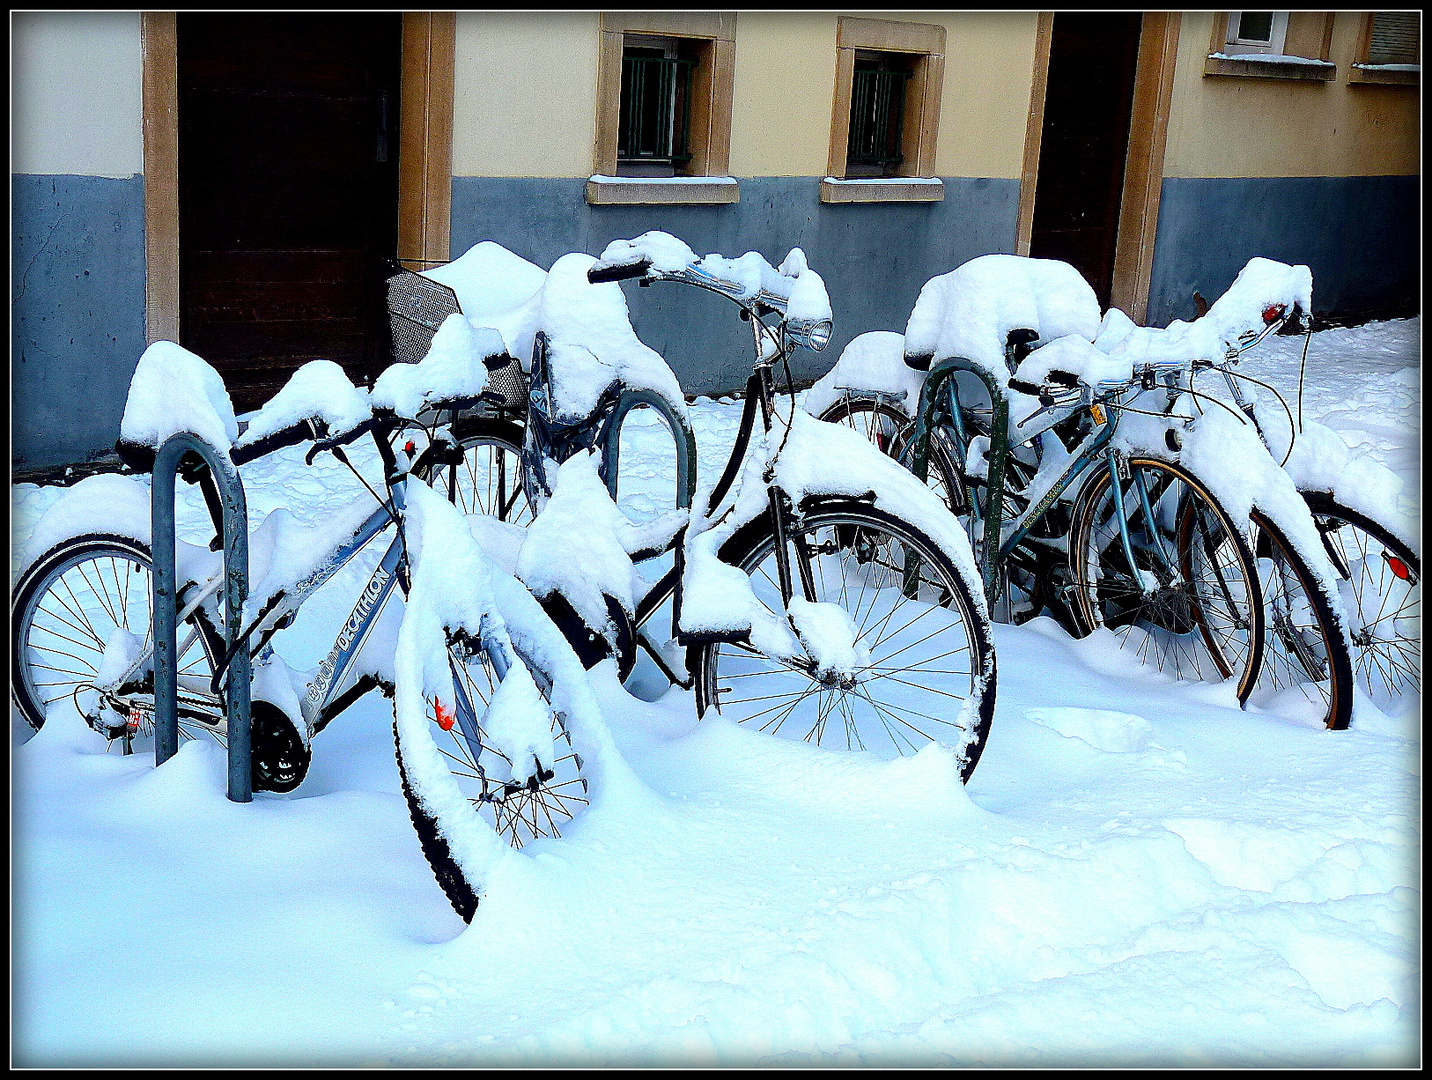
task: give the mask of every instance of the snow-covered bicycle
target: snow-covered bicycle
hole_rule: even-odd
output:
[[[927,478],[968,526],[983,561],[987,585],[1003,616],[1015,621],[1050,610],[1078,634],[1108,627],[1122,647],[1183,679],[1236,679],[1239,700],[1267,704],[1292,697],[1332,728],[1346,727],[1352,706],[1348,636],[1337,582],[1303,502],[1242,417],[1227,409],[1202,410],[1203,396],[1188,385],[1191,356],[1208,350],[1174,332],[1144,350],[1115,349],[1109,342],[1116,312],[1101,321],[1092,290],[1067,263],[987,255],[926,284],[904,334],[869,334],[855,340],[830,374],[812,389],[806,406],[831,420],[845,422]],[[1187,505],[1217,508],[1221,557],[1206,561],[1225,566],[1200,586],[1178,538]],[[1235,293],[1227,309],[1270,285],[1264,280]],[[1214,620],[1227,626],[1221,644],[1210,630]]]
[[[252,786],[256,791],[291,792],[308,772],[313,737],[371,689],[395,697],[396,752],[405,795],[425,851],[459,912],[470,919],[481,885],[472,837],[519,847],[538,837],[554,836],[585,808],[604,737],[577,656],[528,591],[483,555],[461,514],[427,484],[441,486],[450,444],[438,439],[420,448],[404,432],[427,430],[402,413],[430,416],[472,405],[486,372],[395,364],[364,394],[327,360],[306,364],[240,434],[219,376],[198,357],[164,341],[140,358],[126,411],[120,450],[135,473],[148,471],[158,445],[176,431],[194,431],[243,465],[282,448],[312,442],[307,461],[326,451],[353,469],[343,447],[367,433],[384,468],[379,487],[352,469],[373,497],[318,529],[300,527],[286,510],[274,510],[249,538],[251,590],[238,636],[226,635],[220,592],[227,569],[218,547],[178,543],[180,734],[226,739],[223,688],[230,658],[242,647],[252,659]],[[78,717],[127,754],[147,742],[155,725],[149,490],[129,475],[102,474],[70,488],[38,523],[12,599],[12,694],[17,711],[32,726]],[[313,595],[381,537],[388,543],[317,671],[294,672],[269,644]],[[456,853],[439,811],[456,774],[464,783],[464,818],[475,812],[487,828],[466,827],[466,847]],[[197,457],[181,466],[188,479],[202,486],[220,536],[217,489]],[[436,769],[428,726],[454,735]]]
[[[466,452],[453,501],[504,526],[532,521],[533,508],[564,497],[553,485],[560,472],[586,468],[586,449],[614,448],[631,400],[658,407],[681,441],[685,424],[685,399],[668,366],[632,333],[618,280],[673,281],[715,292],[735,302],[752,327],[756,353],[737,439],[720,477],[694,500],[694,441],[685,465],[688,504],[639,527],[618,523],[629,557],[647,567],[672,562],[652,583],[611,557],[585,559],[586,577],[551,597],[553,559],[528,558],[525,577],[589,664],[612,656],[624,677],[642,650],[670,683],[695,689],[697,708],[825,746],[905,755],[937,740],[956,749],[964,779],[974,770],[987,735],[995,697],[995,656],[965,537],[929,492],[859,439],[777,404],[774,373],[796,346],[822,348],[830,333],[830,308],[823,284],[797,250],[777,269],[753,252],[739,259],[699,258],[674,236],[652,233],[608,246],[600,260],[571,254],[556,262],[528,305],[534,350],[526,413],[458,418]],[[572,497],[570,520],[591,520],[602,511]],[[618,490],[615,454],[602,460],[610,493]],[[670,607],[671,634],[654,634],[656,615]],[[577,610],[565,600],[585,586],[591,598]],[[487,322],[508,327],[523,320],[498,314]]]
[[[1191,388],[1201,374],[1219,373],[1229,399],[1249,418],[1262,442],[1292,478],[1310,510],[1324,548],[1334,568],[1349,618],[1358,686],[1384,709],[1406,694],[1421,695],[1420,555],[1398,512],[1400,484],[1395,474],[1366,457],[1354,456],[1341,436],[1324,425],[1303,419],[1299,382],[1297,419],[1283,392],[1239,368],[1242,357],[1273,334],[1303,331],[1303,363],[1305,367],[1312,326],[1298,303],[1271,303],[1260,312],[1261,325],[1251,322],[1226,343],[1223,358],[1194,364],[1189,372]],[[1255,398],[1243,389],[1244,382],[1262,388],[1276,401],[1287,418],[1260,419]],[[1255,258],[1243,273],[1305,273],[1306,267],[1290,267]],[[1199,312],[1202,320],[1212,308]]]

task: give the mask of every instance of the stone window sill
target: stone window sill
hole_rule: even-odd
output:
[[[1240,54],[1236,56],[1213,52],[1205,60],[1204,75],[1238,76],[1327,82],[1336,78],[1337,66],[1330,62],[1307,58],[1258,54]]]
[[[942,201],[944,196],[943,182],[937,178],[909,178],[841,179],[827,176],[821,181],[819,198],[822,203],[926,202]]]
[[[1349,84],[1418,86],[1420,82],[1420,65],[1372,65],[1353,63],[1348,79]]]
[[[589,205],[715,205],[739,202],[739,184],[733,177],[620,177],[604,175],[592,175],[586,184],[586,200]]]

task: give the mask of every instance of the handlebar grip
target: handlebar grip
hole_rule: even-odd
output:
[[[1051,369],[1046,376],[1048,383],[1063,386],[1069,388],[1078,388],[1080,384],[1078,377],[1071,373],[1056,369]]]
[[[593,284],[604,283],[645,276],[651,268],[651,262],[647,259],[635,263],[621,264],[610,266],[594,266],[587,271],[588,282]]]
[[[1039,385],[1015,378],[1011,378],[1008,382],[1008,386],[1015,391],[1032,396],[1039,397],[1043,393],[1042,389]]]
[[[910,354],[906,353],[904,356],[904,361],[907,366],[915,370],[922,371],[929,371],[932,365],[933,357],[933,353]]]

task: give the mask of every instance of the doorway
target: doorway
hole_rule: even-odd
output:
[[[353,381],[370,380],[391,358],[383,283],[397,254],[399,130],[403,22],[401,14],[179,14],[177,18],[179,342],[219,369],[240,412],[265,402],[299,365],[318,358],[339,362]]]
[[[1102,307],[1108,307],[1111,298],[1143,18],[1139,13],[1060,13],[1054,15],[1040,140],[1029,255],[1057,259],[1072,263],[1092,285]]]

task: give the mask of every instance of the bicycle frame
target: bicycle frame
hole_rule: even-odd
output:
[[[751,323],[757,358],[747,382],[743,410],[735,442],[721,474],[708,499],[704,512],[709,515],[719,506],[740,473],[756,429],[756,414],[759,409],[763,432],[769,433],[774,423],[775,397],[773,365],[786,359],[794,345],[784,335],[762,321],[762,314],[775,313],[764,293],[747,300],[733,294],[722,280],[701,278],[668,279],[714,292],[736,302]],[[678,505],[691,508],[696,476],[696,449],[693,435],[666,404],[653,392],[627,389],[605,407],[591,437],[603,450],[603,477],[612,496],[616,498],[620,426],[631,409],[643,405],[656,408],[674,432],[678,458]],[[672,600],[672,637],[680,640],[681,582],[684,571],[684,539],[686,530],[683,526],[654,557],[673,551],[674,563],[637,601],[634,617],[638,644],[643,647],[674,684],[688,686],[689,682],[676,676],[640,630],[668,600]],[[790,603],[798,580],[805,599],[815,597],[814,575],[806,559],[793,566],[786,537],[790,498],[773,483],[769,487],[770,516],[777,543],[775,552],[783,602]],[[532,390],[535,401],[544,391],[546,337],[539,332],[535,345]],[[548,428],[528,420],[540,453],[548,454],[552,448],[542,438]]]
[[[221,655],[224,637],[207,614],[207,604],[224,585],[222,573],[185,594],[178,621],[194,620],[195,627],[178,649],[180,655],[202,634],[210,654],[217,659],[208,690],[215,701],[212,718],[201,715],[206,711],[192,692],[185,697],[185,714],[217,727],[223,712],[217,705],[221,683],[239,649],[248,649],[251,657],[259,656],[277,631],[291,624],[294,615],[313,593],[339,573],[387,529],[398,522],[404,506],[404,487],[410,473],[390,474],[387,485],[390,502],[378,505],[358,526],[336,541],[314,570],[290,588],[265,597],[258,613],[237,637],[229,656]],[[407,547],[400,528],[383,554],[300,701],[301,716],[314,735],[378,683],[370,677],[347,679],[400,581]],[[470,703],[460,699],[458,712],[464,728],[476,740],[475,713]],[[124,686],[145,666],[153,652],[143,652],[115,685]],[[487,649],[500,680],[509,665],[500,648]],[[421,457],[414,470],[423,469],[425,462]],[[258,645],[249,649],[248,643],[257,637]]]
[[[937,427],[951,434],[961,463],[968,454],[970,439],[958,395],[956,375],[963,371],[977,376],[989,391],[992,403],[989,462],[984,507],[971,497],[971,513],[985,524],[980,568],[988,603],[993,607],[1001,592],[998,568],[1029,536],[1034,526],[1067,490],[1102,455],[1109,471],[1112,498],[1123,552],[1131,568],[1138,568],[1124,504],[1122,481],[1127,471],[1118,452],[1109,446],[1118,426],[1116,408],[1081,441],[1066,469],[1023,514],[1006,523],[1004,509],[1004,482],[1009,446],[1008,402],[1002,385],[992,373],[966,359],[954,357],[934,365],[922,387],[911,450],[911,469],[921,481],[927,480],[931,437]],[[1157,538],[1157,530],[1148,530],[1155,538],[1154,553],[1171,579],[1177,577],[1178,570]],[[1145,522],[1153,522],[1152,507],[1141,478],[1132,478]],[[1031,440],[1062,421],[1062,415],[1047,422],[1043,427],[1020,434]]]

